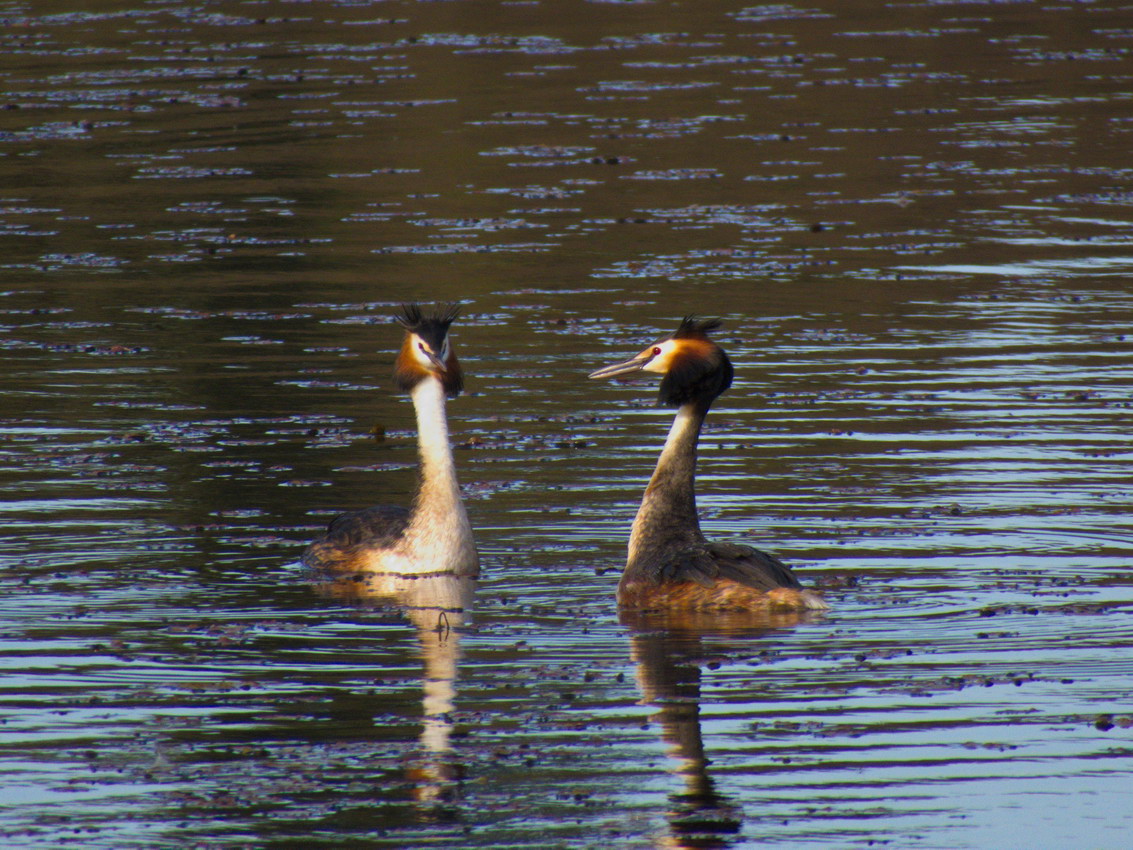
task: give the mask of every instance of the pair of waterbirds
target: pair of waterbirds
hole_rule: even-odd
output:
[[[725,352],[709,335],[720,326],[719,320],[688,317],[668,336],[625,361],[594,371],[589,378],[618,378],[644,372],[660,374],[660,403],[678,410],[630,531],[627,561],[617,589],[617,606],[626,611],[786,611],[822,610],[828,607],[817,593],[803,588],[789,567],[770,554],[738,543],[708,541],[700,530],[694,491],[697,448],[701,427],[712,404],[732,383],[733,365]],[[479,559],[457,479],[446,419],[446,399],[460,393],[464,380],[449,332],[458,311],[454,306],[427,313],[416,305],[406,305],[397,319],[406,332],[393,369],[395,387],[409,394],[416,412],[420,460],[420,484],[411,509],[377,506],[338,517],[304,554],[304,562],[324,573],[364,577],[376,588],[389,587],[391,596],[405,597],[419,578],[445,576],[471,580],[479,576]]]

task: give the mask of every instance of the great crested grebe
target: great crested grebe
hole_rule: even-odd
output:
[[[791,570],[774,556],[741,544],[708,541],[701,532],[695,502],[694,484],[697,448],[701,427],[713,401],[731,385],[734,369],[726,353],[707,335],[721,326],[721,320],[686,317],[673,335],[660,340],[631,359],[593,372],[589,378],[614,378],[644,371],[662,374],[659,403],[679,408],[631,529],[627,562],[617,589],[618,606],[628,610],[693,609],[703,610],[768,609],[822,610],[829,607],[816,593],[803,589]]]
[[[426,575],[444,574],[473,579],[479,574],[479,563],[470,525],[461,496],[449,439],[445,408],[446,398],[458,395],[463,387],[463,376],[448,334],[459,308],[454,304],[426,316],[416,304],[404,306],[398,320],[406,332],[393,372],[394,386],[410,394],[416,413],[420,462],[420,483],[411,509],[381,506],[339,516],[330,525],[325,534],[309,546],[303,557],[304,564],[329,573],[356,572],[389,577],[389,581],[378,581],[372,591],[377,594],[388,583],[391,594],[399,595],[405,580]]]

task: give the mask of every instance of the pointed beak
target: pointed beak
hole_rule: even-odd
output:
[[[626,361],[605,367],[592,372],[588,377],[592,379],[607,378],[612,378],[637,373],[649,362],[650,358],[649,352],[635,357]]]
[[[425,353],[432,366],[441,372],[445,372],[447,367],[445,363],[437,355],[430,351],[428,351],[423,353]]]

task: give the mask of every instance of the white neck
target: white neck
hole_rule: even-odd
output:
[[[418,429],[418,442],[424,482],[444,482],[456,489],[455,467],[449,440],[444,389],[440,381],[430,377],[419,382],[412,390],[411,397],[415,409]]]
[[[470,526],[461,496],[448,434],[444,388],[439,380],[429,377],[419,382],[410,393],[416,412],[421,470],[421,480],[405,542],[406,553],[420,565],[419,572],[452,571],[459,575],[475,575],[478,571],[478,563]]]

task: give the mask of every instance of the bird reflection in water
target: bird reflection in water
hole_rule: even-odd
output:
[[[409,770],[415,797],[421,803],[442,803],[455,797],[464,770],[454,756],[451,740],[453,725],[452,717],[461,651],[460,640],[461,628],[468,624],[476,587],[476,580],[447,573],[408,575],[360,573],[326,578],[316,586],[322,594],[357,606],[399,608],[416,628],[423,659],[423,728],[419,737],[421,758]]]
[[[708,659],[741,651],[750,654],[753,641],[771,632],[820,618],[820,613],[803,611],[763,611],[702,612],[685,610],[647,612],[622,610],[619,620],[631,630],[631,651],[643,704],[659,709],[651,719],[658,723],[671,760],[670,772],[683,783],[682,789],[670,795],[667,834],[655,839],[656,846],[686,850],[730,847],[742,829],[743,817],[739,806],[717,790],[707,768],[712,761],[706,756],[700,721],[701,667]]]

